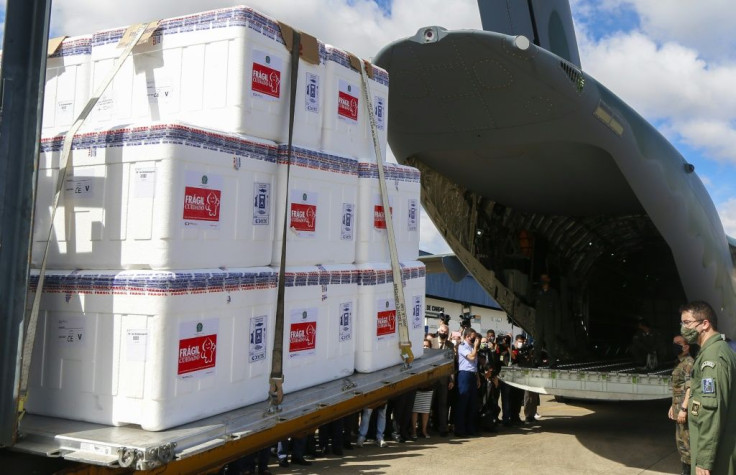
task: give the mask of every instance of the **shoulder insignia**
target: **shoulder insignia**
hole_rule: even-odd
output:
[[[702,380],[702,393],[705,394],[715,394],[715,383],[713,379],[711,378],[706,378]]]
[[[701,364],[701,371],[706,367],[715,368],[716,364],[714,362],[710,361],[706,361]]]

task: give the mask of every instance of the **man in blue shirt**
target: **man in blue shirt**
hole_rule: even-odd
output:
[[[474,329],[468,327],[463,330],[462,336],[463,340],[458,349],[458,368],[457,383],[458,389],[457,412],[455,419],[455,435],[460,437],[477,435],[478,397],[478,389],[480,385],[480,379],[478,373],[478,354],[480,339]]]

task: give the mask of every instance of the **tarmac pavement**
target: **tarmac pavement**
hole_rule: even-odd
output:
[[[274,463],[269,467],[273,473],[320,473],[345,474],[364,473],[373,474],[452,473],[459,469],[467,473],[512,474],[680,474],[680,462],[674,439],[674,423],[667,418],[668,400],[637,402],[602,402],[578,401],[556,402],[551,396],[542,396],[542,404],[538,412],[543,416],[536,423],[512,428],[499,427],[499,433],[486,433],[474,438],[441,437],[433,432],[431,438],[403,443],[389,442],[389,447],[380,448],[369,440],[364,447],[345,451],[345,457],[330,456],[316,459],[311,467],[292,466],[288,468],[280,468]]]

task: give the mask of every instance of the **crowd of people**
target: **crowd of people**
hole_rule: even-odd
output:
[[[502,366],[510,364],[533,365],[533,354],[524,334],[516,335],[513,340],[510,334],[496,335],[493,329],[482,335],[471,328],[467,320],[463,321],[460,332],[450,332],[448,322],[449,317],[442,315],[443,320],[436,333],[425,335],[424,348],[451,350],[454,356],[455,372],[429,384],[323,426],[316,431],[295,435],[273,447],[251,454],[227,465],[222,471],[227,474],[270,473],[268,466],[272,462],[284,467],[295,465],[310,466],[313,459],[329,455],[340,457],[348,450],[359,449],[369,442],[381,447],[429,438],[433,436],[462,438],[497,432],[499,426],[512,427],[534,422],[540,417],[537,411],[540,396],[507,385],[497,377]]]
[[[363,447],[369,441],[381,447],[434,436],[464,438],[497,432],[502,428],[534,423],[538,419],[539,395],[505,384],[498,376],[503,365],[538,366],[541,359],[528,342],[525,334],[497,334],[489,329],[484,335],[471,328],[469,318],[462,321],[460,332],[449,332],[448,317],[441,315],[442,321],[436,333],[426,335],[423,347],[453,352],[455,371],[429,384],[320,427],[317,431],[294,435],[275,446],[249,455],[222,468],[225,474],[270,473],[268,466],[273,457],[282,468],[292,464],[309,466],[312,459],[329,455],[340,457],[348,450]],[[676,423],[676,444],[682,460],[682,474],[736,474],[736,355],[732,342],[719,332],[716,312],[706,302],[692,302],[682,307],[680,335],[674,337],[671,347],[677,362],[672,375],[673,397],[667,416]],[[648,338],[652,331],[646,322],[639,322],[640,338]],[[654,363],[642,355],[631,353],[649,366]]]

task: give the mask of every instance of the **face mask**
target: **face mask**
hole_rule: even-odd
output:
[[[672,349],[675,356],[679,356],[682,352],[683,351],[683,347],[681,345],[673,343],[672,345]]]
[[[443,333],[438,333],[439,338],[442,339],[447,339],[448,335],[449,334]]]
[[[517,342],[516,344],[516,348],[519,349],[521,349],[523,347],[523,343],[521,342]]]
[[[487,349],[488,347],[488,343],[481,343],[480,346],[481,349]]]
[[[699,333],[696,328],[689,328],[683,325],[681,327],[681,334],[686,341],[691,344],[696,343],[698,338]]]

